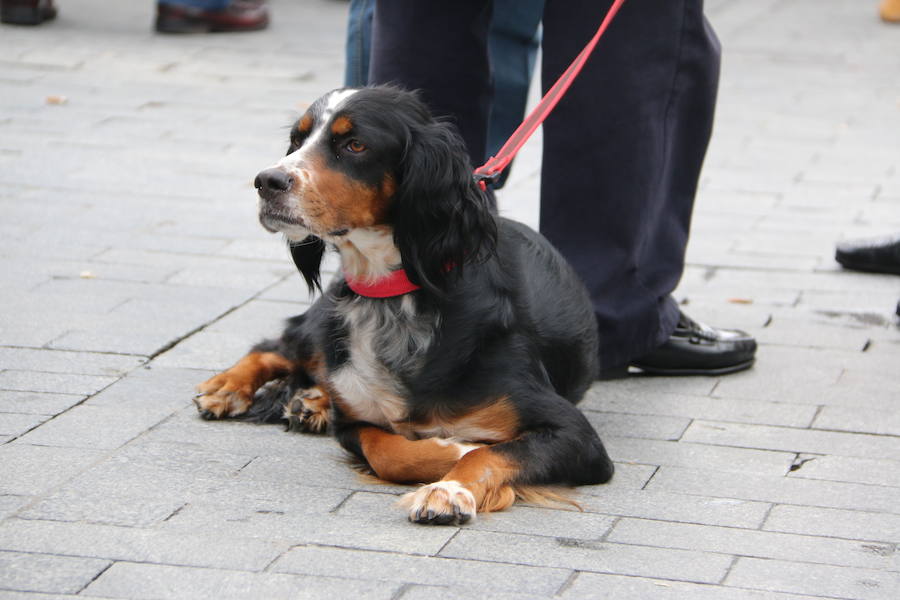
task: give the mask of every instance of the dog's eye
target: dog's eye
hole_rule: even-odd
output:
[[[351,153],[356,154],[364,152],[368,148],[363,144],[359,140],[353,139],[346,144],[345,147],[346,150]]]

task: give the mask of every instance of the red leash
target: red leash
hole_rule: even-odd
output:
[[[625,0],[614,0],[609,10],[595,35],[556,82],[495,156],[490,158],[485,164],[474,171],[475,180],[482,190],[486,190],[486,181],[493,181],[508,166],[520,149],[560,101],[584,65],[612,20]],[[372,282],[358,281],[345,276],[345,281],[354,292],[361,296],[373,298],[384,298],[402,295],[420,289],[418,285],[411,283],[403,269],[398,269],[386,277]]]
[[[594,36],[566,70],[543,97],[540,102],[510,137],[496,155],[489,158],[486,163],[474,171],[475,179],[481,189],[486,190],[486,181],[493,181],[507,167],[524,144],[552,111],[567,91],[579,73],[625,0],[615,0]]]

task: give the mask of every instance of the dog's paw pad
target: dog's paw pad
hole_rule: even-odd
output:
[[[401,501],[408,511],[408,517],[411,522],[423,524],[448,525],[464,524],[475,518],[476,512],[476,502],[472,493],[456,481],[439,481],[422,487],[416,491],[405,495]]]
[[[284,417],[287,422],[286,430],[293,431],[319,433],[325,431],[329,422],[330,412],[330,400],[328,396],[319,386],[297,391],[284,408]]]

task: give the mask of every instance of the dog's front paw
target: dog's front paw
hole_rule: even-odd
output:
[[[440,481],[424,486],[414,492],[410,492],[402,498],[401,503],[408,511],[408,517],[411,522],[424,524],[447,525],[463,524],[475,518],[476,510],[476,502],[472,493],[456,481]]]
[[[246,412],[250,407],[252,403],[250,387],[229,377],[229,372],[227,371],[213,377],[197,386],[198,395],[193,399],[202,418],[209,419],[238,416]]]
[[[330,410],[330,397],[318,386],[306,389],[298,390],[284,407],[284,417],[287,421],[287,431],[295,431],[317,433],[324,432],[329,422]]]

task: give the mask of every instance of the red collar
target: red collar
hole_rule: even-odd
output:
[[[409,280],[403,268],[392,271],[389,275],[373,281],[352,279],[345,274],[345,280],[352,291],[361,296],[371,298],[385,298],[399,296],[412,292],[421,288]]]

